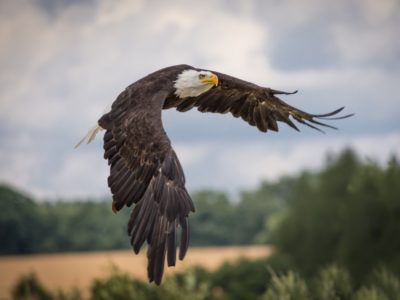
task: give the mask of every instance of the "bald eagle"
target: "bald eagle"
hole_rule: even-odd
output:
[[[180,228],[179,259],[183,260],[187,251],[189,243],[188,214],[195,211],[191,198],[185,187],[185,177],[179,161],[163,128],[161,114],[163,109],[175,108],[182,113],[195,107],[201,112],[230,113],[235,117],[240,117],[263,132],[278,131],[278,122],[282,122],[297,130],[294,120],[302,124],[321,131],[320,127],[336,128],[320,121],[346,118],[352,115],[331,117],[342,111],[343,107],[326,114],[309,114],[285,103],[276,96],[293,94],[297,92],[286,92],[263,87],[217,72],[198,69],[188,65],[177,65],[162,69],[150,74],[127,87],[115,100],[110,111],[101,116],[97,124],[77,146],[83,142],[89,143],[100,130],[106,130],[104,137],[104,156],[110,167],[108,182],[113,197],[112,208],[115,213],[123,207],[134,205],[128,225],[128,232],[134,252],[138,253],[147,240],[148,276],[150,282],[161,283],[166,258],[168,266],[174,266],[176,262],[177,242],[177,229]]]

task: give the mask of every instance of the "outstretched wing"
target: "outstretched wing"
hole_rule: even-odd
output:
[[[118,212],[124,205],[128,206],[135,205],[132,211],[128,226],[128,233],[134,250],[137,254],[146,240],[148,244],[148,276],[150,281],[160,284],[163,275],[165,258],[167,256],[168,266],[174,266],[176,261],[177,228],[181,227],[179,259],[184,259],[188,246],[189,235],[187,218],[190,211],[194,211],[193,203],[184,185],[185,181],[184,174],[178,159],[163,129],[161,121],[161,113],[138,108],[133,111],[126,106],[129,101],[116,100],[110,113],[106,114],[99,120],[99,124],[107,130],[104,136],[104,156],[110,166],[110,175],[107,180],[113,196],[113,210]],[[122,94],[118,97],[124,97],[128,95]]]
[[[329,124],[322,123],[321,120],[332,120],[350,117],[352,115],[333,117],[343,110],[343,107],[329,113],[323,114],[312,114],[305,112],[287,104],[275,96],[280,94],[289,95],[298,92],[285,92],[263,87],[223,74],[217,72],[211,71],[219,77],[219,85],[211,89],[205,93],[197,97],[190,97],[181,99],[174,95],[170,95],[167,99],[164,105],[164,110],[175,106],[178,111],[184,112],[196,107],[202,112],[226,113],[229,112],[236,117],[240,117],[251,125],[256,127],[261,131],[266,132],[269,130],[278,131],[278,121],[283,122],[298,131],[300,131],[293,121],[294,120],[322,132],[319,126],[337,129]]]

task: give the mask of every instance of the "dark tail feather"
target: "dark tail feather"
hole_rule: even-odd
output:
[[[179,253],[179,259],[182,260],[183,260],[186,254],[189,244],[189,234],[188,223],[186,217],[181,217],[180,220],[180,224],[182,229],[181,236],[180,246]]]
[[[160,167],[160,171],[153,177],[144,197],[137,205],[140,212],[132,215],[137,221],[130,222],[129,231],[132,236],[132,242],[134,249],[138,251],[145,240],[147,239],[149,246],[147,255],[148,259],[148,277],[150,282],[154,281],[158,285],[161,283],[164,271],[165,258],[169,267],[176,265],[177,247],[177,227],[181,226],[181,237],[179,251],[179,259],[183,259],[188,248],[189,236],[187,218],[190,211],[194,211],[193,203],[184,186],[184,174],[179,162],[174,152],[172,151],[166,155]],[[152,223],[149,226],[145,220]]]

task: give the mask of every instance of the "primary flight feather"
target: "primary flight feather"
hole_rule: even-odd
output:
[[[143,244],[147,241],[148,275],[150,282],[161,283],[166,259],[168,266],[174,266],[176,262],[177,242],[177,228],[181,228],[179,247],[179,260],[184,259],[189,243],[188,215],[195,210],[193,203],[185,187],[185,177],[179,161],[163,128],[161,117],[162,109],[175,108],[182,113],[195,107],[202,112],[229,113],[240,118],[264,132],[269,130],[278,131],[278,122],[283,122],[298,131],[295,121],[322,132],[321,127],[336,128],[321,121],[347,118],[352,115],[336,116],[343,108],[324,114],[309,114],[283,102],[275,95],[289,95],[297,92],[285,92],[263,87],[217,72],[198,69],[188,65],[177,65],[162,69],[150,74],[127,87],[117,98],[112,105],[111,110],[100,118],[97,126],[91,129],[87,135],[77,146],[84,142],[91,142],[98,131],[104,129],[104,158],[108,160],[110,171],[108,183],[113,196],[112,208],[115,213],[125,206],[134,205],[128,225],[128,232],[134,252],[138,253]]]

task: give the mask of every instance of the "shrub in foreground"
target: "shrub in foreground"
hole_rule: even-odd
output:
[[[272,300],[390,300],[398,300],[400,293],[400,279],[383,267],[375,269],[371,274],[365,277],[369,278],[358,288],[354,287],[350,273],[344,268],[335,265],[331,265],[321,269],[314,278],[308,279],[293,271],[284,271],[276,272],[262,260],[252,261],[240,260],[235,263],[226,264],[212,274],[199,267],[186,270],[185,272],[166,277],[163,283],[159,286],[135,279],[115,268],[108,277],[95,280],[92,285],[89,300],[128,300],[132,299],[139,300],[149,299],[154,300],[223,300],[238,299],[245,300],[249,299]],[[13,299],[20,300],[82,300],[79,291],[74,290],[52,294],[41,284],[35,275],[31,274],[21,278],[13,290]]]
[[[33,299],[42,300],[52,300],[53,298],[50,292],[43,286],[34,273],[32,273],[21,277],[13,289],[12,294],[13,299],[18,300],[29,300]]]
[[[310,299],[307,285],[305,281],[296,274],[291,271],[287,274],[282,276],[273,275],[269,284],[269,286],[262,300],[274,300],[278,299],[297,300],[306,300]]]

